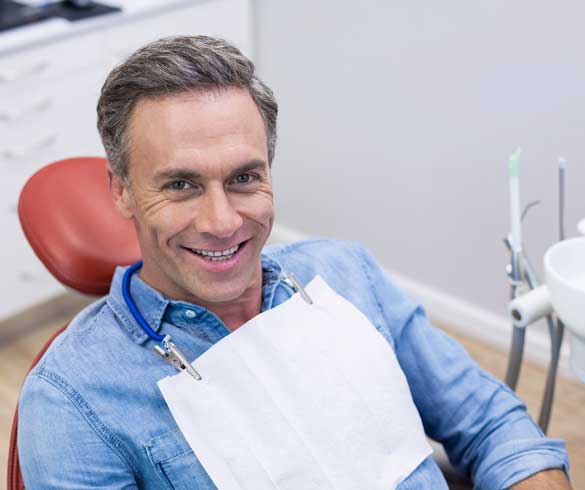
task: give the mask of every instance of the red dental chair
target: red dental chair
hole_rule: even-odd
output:
[[[105,168],[106,159],[98,157],[82,157],[58,161],[43,168],[32,176],[21,191],[18,209],[19,218],[26,237],[34,251],[53,276],[66,286],[82,293],[100,296],[108,293],[115,266],[134,263],[141,257],[133,223],[120,217],[116,211],[108,187]],[[13,420],[9,450],[7,490],[25,490],[19,464],[17,443],[18,407]],[[444,456],[440,454],[436,457],[448,481],[451,490],[468,490],[472,488],[468,480],[455,473]],[[31,367],[35,366],[51,343],[68,325],[64,325],[50,338],[34,360]]]
[[[82,157],[58,161],[43,168],[32,176],[21,191],[18,209],[19,218],[26,237],[34,251],[49,271],[64,285],[82,293],[100,296],[108,293],[111,280],[116,266],[133,263],[141,257],[132,221],[124,219],[117,214],[109,191],[106,176],[106,159],[99,157]],[[25,490],[20,471],[17,443],[18,406],[13,421],[9,450],[7,490]],[[65,329],[66,324],[50,338],[34,360],[31,369],[35,366],[55,337]]]

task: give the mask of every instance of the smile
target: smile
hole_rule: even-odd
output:
[[[221,261],[228,260],[239,250],[241,243],[231,248],[223,251],[214,251],[199,249],[189,249],[194,253],[204,257],[208,260],[213,261]]]

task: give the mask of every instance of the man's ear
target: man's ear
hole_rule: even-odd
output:
[[[111,166],[108,161],[106,166],[106,170],[109,187],[116,209],[121,216],[127,219],[133,218],[134,214],[134,208],[127,182],[126,184],[123,179],[112,170]]]

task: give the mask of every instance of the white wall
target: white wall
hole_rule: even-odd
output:
[[[585,217],[585,65],[583,61],[585,3],[575,0],[549,2],[489,0],[409,1],[297,0],[293,2],[256,0],[256,33],[255,56],[260,73],[276,93],[280,103],[279,140],[274,167],[278,217],[281,223],[306,233],[362,240],[386,267],[421,284],[477,307],[486,314],[506,315],[508,291],[504,270],[508,257],[502,241],[508,229],[507,157],[518,145],[522,146],[522,192],[524,202],[542,198],[543,204],[531,212],[524,227],[527,247],[540,272],[541,255],[557,238],[556,159],[563,154],[569,161],[567,230],[575,236],[577,219]]]

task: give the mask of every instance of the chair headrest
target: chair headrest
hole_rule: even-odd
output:
[[[83,293],[100,295],[107,294],[116,265],[127,265],[140,259],[140,252],[133,222],[122,218],[116,211],[108,186],[106,174],[106,159],[99,157],[81,157],[62,160],[43,167],[30,178],[21,191],[18,208],[18,215],[25,235],[34,251],[45,266],[61,283]]]

